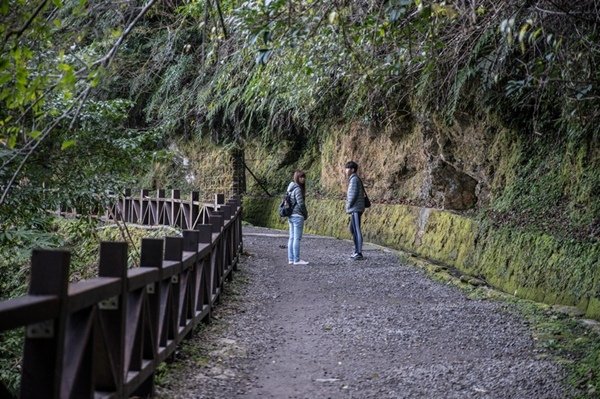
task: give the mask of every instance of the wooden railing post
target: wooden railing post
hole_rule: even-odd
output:
[[[230,220],[232,213],[232,209],[230,206],[226,205],[220,205],[219,210],[219,211],[223,213],[224,221],[226,222]]]
[[[199,234],[199,242],[201,243],[210,244],[212,241],[212,225],[208,224],[198,224],[195,229]]]
[[[197,191],[192,191],[191,196],[189,216],[189,222],[186,228],[189,230],[193,230],[199,215],[200,207],[197,203],[199,202],[200,198],[200,193]]]
[[[171,285],[170,285],[172,297],[172,307],[174,322],[173,331],[169,332],[176,336],[181,326],[181,317],[180,313],[182,305],[181,291],[183,291],[182,284],[185,285],[187,281],[181,281],[181,280],[185,273],[178,273],[170,278]],[[165,239],[165,261],[171,261],[182,262],[184,241],[182,237],[171,237],[167,236]],[[169,338],[174,338],[170,336]]]
[[[141,335],[143,338],[143,348],[133,348],[134,342],[133,341],[126,350],[132,352],[129,369],[134,371],[142,368],[144,359],[152,358],[154,362],[152,369],[155,370],[158,365],[157,357],[158,355],[158,340],[161,309],[161,296],[160,282],[159,280],[146,289],[152,293],[148,295],[148,311],[150,319],[150,332],[144,331]],[[164,240],[160,239],[147,238],[143,238],[141,245],[140,267],[144,267],[155,268],[161,270],[162,266],[164,250]],[[152,397],[155,391],[154,384],[154,371],[134,390],[133,394],[143,398]],[[132,335],[136,333],[135,329],[140,328],[146,328],[146,324],[143,326],[133,325],[129,326],[134,330],[127,334]]]
[[[223,252],[223,238],[221,233],[223,230],[223,219],[222,212],[214,211],[210,213],[209,218],[213,233],[218,233],[219,237],[214,244],[211,257],[212,289],[212,295],[215,296],[219,294],[222,286],[223,266],[223,260],[222,256]]]
[[[131,211],[132,213],[131,206],[131,189],[126,189],[124,193],[124,195],[122,203],[123,203],[121,213],[122,220],[125,222],[131,222]]]
[[[195,230],[185,230],[183,233],[183,250],[187,252],[193,252],[196,256],[196,258],[188,273],[185,301],[182,305],[180,324],[184,325],[196,316],[196,306],[197,300],[200,290],[198,282],[201,279],[200,274],[202,270],[201,260],[198,258],[199,232]]]
[[[178,237],[167,236],[165,239],[165,250],[164,259],[174,261],[182,261],[183,248],[184,242],[182,237]]]
[[[156,210],[157,218],[155,222],[155,224],[163,225],[167,224],[166,216],[165,211],[165,207],[163,199],[165,198],[165,190],[163,189],[159,189],[158,191],[157,189]]]
[[[29,295],[53,295],[58,297],[60,305],[58,318],[33,325],[27,326],[24,348],[20,398],[38,398],[42,397],[59,398],[63,367],[63,359],[65,332],[67,316],[67,299],[70,256],[69,251],[57,250],[34,250],[32,254],[31,277],[29,288]]]
[[[183,230],[183,251],[198,252],[199,236],[199,230]]]
[[[159,269],[162,269],[162,263],[164,256],[164,240],[152,238],[143,238],[141,245],[141,252],[140,267],[150,267]],[[153,330],[152,332],[154,337],[158,337],[158,329],[159,321],[158,316],[160,312],[160,290],[158,286],[154,286],[153,289],[152,300],[150,300],[150,307],[151,315],[153,315],[152,324]]]
[[[150,201],[149,197],[149,190],[143,188],[140,192],[140,208],[139,223],[145,225],[149,224],[150,218],[149,214],[151,209],[149,205]]]
[[[239,222],[242,218],[236,218],[233,223],[232,228],[233,244],[235,248],[233,248],[235,255],[234,257],[237,259],[237,254],[240,249],[239,247],[241,240],[241,225]],[[230,207],[232,216],[236,215],[238,208],[238,201],[236,197],[229,198],[226,204]],[[237,270],[237,265],[234,265],[234,270]]]
[[[171,190],[170,225],[173,226],[181,227],[180,206],[179,200],[180,198],[180,190]]]
[[[116,309],[112,307],[100,308],[99,316],[102,321],[103,334],[107,342],[98,342],[102,337],[95,335],[94,352],[94,377],[96,390],[116,392],[117,397],[122,397],[125,373],[124,367],[127,306],[127,266],[128,254],[127,242],[102,242],[100,246],[99,277],[118,277],[122,283]]]
[[[208,309],[207,316],[204,320],[206,323],[210,323],[212,311],[211,302],[212,299],[211,268],[212,250],[209,255],[203,258],[200,266],[202,270],[198,272],[200,280],[199,284],[200,290],[197,300],[196,307],[196,312],[202,312],[206,309]],[[198,233],[199,243],[211,245],[212,243],[212,226],[209,224],[199,224],[195,226]]]
[[[233,273],[231,273],[231,269],[233,266],[233,262],[234,256],[232,252],[234,245],[233,241],[234,235],[234,227],[232,223],[229,223],[231,219],[232,213],[232,208],[227,205],[219,205],[219,214],[223,216],[223,220],[225,225],[227,225],[227,228],[223,230],[222,245],[222,262],[226,276],[228,281],[232,281],[233,277]]]
[[[209,217],[209,221],[212,226],[212,232],[215,233],[219,233],[222,231],[223,225],[223,217],[222,213],[217,211],[212,211],[214,212],[211,212]]]

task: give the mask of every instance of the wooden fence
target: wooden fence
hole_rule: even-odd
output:
[[[105,216],[109,219],[117,218],[133,223],[148,225],[164,225],[175,226],[185,229],[193,229],[198,224],[204,224],[209,222],[210,211],[224,202],[224,195],[216,194],[214,203],[203,203],[199,201],[199,192],[192,192],[189,199],[182,199],[179,190],[170,190],[168,197],[165,190],[156,190],[156,197],[150,197],[150,190],[141,190],[139,197],[132,197],[130,190],[108,210]]]
[[[236,270],[242,248],[241,204],[238,197],[225,202],[223,196],[218,196],[214,205],[204,206],[193,199],[189,201],[179,200],[177,193],[169,198],[148,198],[143,191],[140,197],[127,196],[117,202],[108,214],[130,223],[165,224],[183,227],[183,237],[166,237],[162,239],[142,239],[140,267],[127,269],[128,247],[125,242],[102,242],[100,248],[99,273],[97,278],[68,284],[70,252],[62,250],[33,250],[31,264],[31,277],[28,295],[0,303],[0,331],[26,327],[21,377],[20,398],[122,398],[132,396],[150,397],[154,390],[153,376],[159,364],[173,354],[177,346],[199,322],[210,320],[212,310],[222,291],[224,282],[232,278],[232,271]]]

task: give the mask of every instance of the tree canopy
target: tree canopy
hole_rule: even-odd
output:
[[[128,2],[72,0],[0,0],[0,163],[0,205],[4,223],[20,223],[61,203],[95,206],[105,193],[137,180],[154,160],[167,159],[166,151],[169,140],[180,137],[208,136],[221,143],[241,143],[247,136],[313,138],[323,125],[357,119],[373,127],[386,126],[407,118],[423,120],[433,113],[444,115],[449,122],[459,113],[489,113],[528,136],[572,138],[591,141],[598,139],[600,54],[598,1],[535,0],[526,2],[481,0],[441,1],[413,0],[206,0],[132,1]]]

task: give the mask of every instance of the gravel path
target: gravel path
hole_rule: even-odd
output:
[[[524,321],[510,311],[510,305],[484,300],[473,300],[454,287],[430,280],[417,268],[403,265],[392,252],[366,246],[364,261],[350,261],[351,242],[307,235],[301,245],[302,258],[312,262],[306,266],[287,265],[286,236],[282,231],[244,227],[244,246],[248,253],[234,277],[238,282],[231,287],[233,294],[219,305],[212,325],[191,340],[196,352],[183,358],[176,382],[160,389],[158,397],[173,398],[543,398],[568,398],[574,395],[566,386],[564,369],[549,360],[544,352],[535,349],[531,335]]]

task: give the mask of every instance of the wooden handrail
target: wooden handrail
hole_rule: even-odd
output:
[[[40,322],[46,320],[55,318],[58,313],[59,305],[59,300],[57,296],[51,295],[27,295],[25,296],[0,302],[0,331],[10,330],[19,327]]]
[[[128,245],[123,242],[101,242],[98,278],[68,284],[70,255],[67,251],[37,250],[33,252],[29,295],[0,303],[0,331],[26,327],[20,398],[64,398],[101,396],[120,398],[132,396],[151,397],[154,390],[153,376],[159,364],[171,356],[179,344],[200,321],[208,322],[215,304],[223,290],[224,281],[231,279],[243,247],[242,240],[241,205],[238,197],[225,202],[222,195],[212,208],[196,209],[194,202],[156,198],[123,198],[114,207],[122,206],[122,218],[128,222],[151,224],[170,224],[184,228],[183,237],[166,237],[162,239],[142,239],[139,268],[127,269]]]

